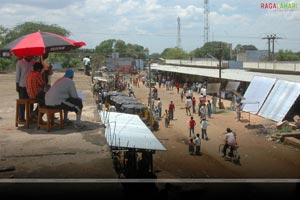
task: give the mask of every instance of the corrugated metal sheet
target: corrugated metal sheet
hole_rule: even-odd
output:
[[[294,104],[300,93],[300,83],[286,81],[282,80],[278,80],[275,85],[263,106],[259,112],[258,115],[271,119],[275,121],[282,121],[292,106]]]
[[[262,106],[264,102],[271,90],[276,80],[277,79],[272,78],[262,77],[258,76],[255,76],[252,80],[244,95],[245,100],[242,100],[243,106],[243,111],[248,112],[255,114],[257,114],[259,110]]]
[[[110,146],[115,147],[128,148],[147,149],[152,150],[165,151],[166,149],[155,136],[139,117],[139,116],[131,114],[122,113],[114,112],[104,112],[100,111],[99,114],[101,121],[106,125],[105,132],[105,137],[109,145]]]

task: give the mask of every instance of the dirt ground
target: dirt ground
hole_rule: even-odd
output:
[[[267,140],[265,135],[257,134],[257,129],[248,129],[246,125],[249,124],[249,113],[243,113],[241,122],[236,121],[234,112],[227,109],[219,111],[208,120],[208,141],[203,140],[201,148],[202,156],[193,156],[188,154],[188,121],[190,117],[186,115],[184,105],[176,91],[167,91],[162,87],[157,90],[163,104],[163,110],[167,107],[170,100],[174,101],[176,107],[175,116],[168,128],[164,127],[163,120],[160,121],[160,129],[154,133],[161,143],[166,147],[167,151],[158,152],[154,153],[154,170],[158,180],[167,180],[177,185],[181,192],[183,187],[180,182],[186,180],[202,183],[196,184],[183,185],[192,191],[196,188],[202,191],[212,191],[216,188],[225,188],[219,185],[203,185],[206,179],[222,179],[231,180],[238,179],[249,180],[258,178],[265,179],[288,179],[299,180],[300,174],[300,150],[293,147]],[[0,181],[6,184],[1,188],[11,192],[11,184],[6,185],[10,180],[51,179],[82,179],[111,180],[117,177],[114,171],[110,154],[104,135],[104,129],[101,125],[96,108],[95,101],[92,95],[90,77],[84,76],[82,72],[76,72],[74,79],[78,91],[82,91],[84,96],[84,106],[82,120],[88,127],[80,132],[70,126],[66,126],[64,130],[55,130],[48,132],[44,130],[37,130],[33,123],[28,130],[22,126],[15,128],[15,100],[17,96],[15,89],[15,74],[0,74],[0,89],[1,93],[0,116],[0,170]],[[225,161],[220,155],[218,150],[219,144],[223,143],[224,134],[227,126],[237,133],[241,158],[241,165],[237,165],[229,161]],[[91,187],[86,183],[83,188],[78,184],[72,186],[72,190],[81,191],[79,190],[89,191],[94,187],[96,192],[106,190],[113,194],[117,194],[125,188],[118,184],[102,181],[107,184],[95,185]],[[137,99],[146,104],[149,89],[140,83],[140,87],[133,87]],[[271,124],[275,122],[254,115],[250,115],[250,125]],[[194,117],[197,124],[194,132],[201,133],[199,117],[196,113]],[[63,72],[55,72],[53,76],[53,82],[58,78],[63,76]],[[287,191],[295,191],[297,184],[288,185]],[[161,181],[161,184],[157,184],[159,190],[163,190],[166,181]],[[173,190],[172,196],[177,196],[178,188]],[[70,119],[75,121],[75,115],[70,113]],[[222,100],[227,108],[230,102]],[[3,171],[13,166],[13,170]],[[193,93],[198,100],[199,94]],[[22,185],[23,189],[29,185]],[[41,191],[48,186],[44,186]]]

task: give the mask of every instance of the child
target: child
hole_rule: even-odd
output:
[[[165,127],[167,128],[170,122],[169,114],[167,109],[165,109],[165,112],[163,116],[165,119]]]
[[[191,138],[189,144],[189,153],[190,155],[194,155],[194,149],[195,151],[194,147],[195,145],[193,139],[193,138]]]
[[[196,135],[196,142],[195,140],[196,146],[196,155],[200,155],[201,142],[200,135],[198,132]]]

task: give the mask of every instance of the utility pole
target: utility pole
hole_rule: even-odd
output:
[[[152,99],[151,88],[152,90],[151,83],[151,79],[152,81],[151,76],[151,64],[149,60],[148,59],[147,63],[149,66],[149,87],[150,103],[149,115],[150,127],[151,132],[153,128],[152,119],[153,119],[152,116],[153,118],[152,107]]]
[[[224,109],[224,105],[222,101],[221,103],[221,92],[222,78],[221,74],[222,66],[223,50],[222,44],[220,44],[219,53],[219,81],[220,85],[219,92],[219,100],[218,105],[219,103],[219,109]]]
[[[266,35],[268,36],[261,38],[263,39],[267,39],[268,41],[268,60],[274,61],[275,59],[275,50],[274,52],[275,46],[275,39],[284,39],[280,37],[275,36],[277,35],[276,34],[272,34],[270,35]],[[271,39],[272,41],[272,52],[270,47],[271,45]]]

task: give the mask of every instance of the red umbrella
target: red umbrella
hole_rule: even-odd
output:
[[[63,36],[56,34],[48,32],[36,32],[18,38],[4,46],[1,50],[1,52],[13,52],[15,56],[40,56],[46,53],[60,51],[67,51],[69,50],[78,48],[87,45],[83,42],[77,42]]]

